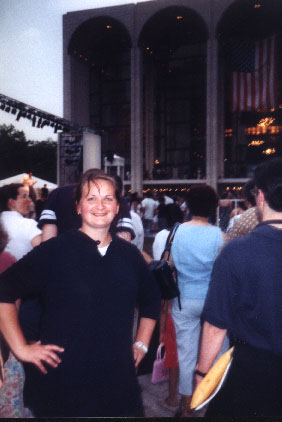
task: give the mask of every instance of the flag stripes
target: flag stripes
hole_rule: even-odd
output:
[[[248,61],[246,67],[248,71],[233,71],[231,74],[231,107],[232,111],[250,111],[259,109],[265,111],[276,106],[276,81],[277,73],[276,52],[277,48],[275,36],[261,41],[255,42],[255,48],[254,55],[250,54],[247,61],[253,58],[251,65]],[[243,62],[239,67],[238,62],[238,53],[237,55],[237,67],[241,69],[245,67]],[[243,53],[242,55],[242,61],[247,60]]]

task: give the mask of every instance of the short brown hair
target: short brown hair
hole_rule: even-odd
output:
[[[120,203],[120,194],[116,181],[110,176],[102,171],[102,170],[94,168],[95,169],[90,169],[83,173],[80,179],[80,180],[74,190],[74,199],[77,204],[80,202],[82,196],[82,192],[85,185],[88,185],[88,188],[90,188],[90,182],[92,182],[96,184],[98,180],[104,180],[109,182],[113,185],[117,202]]]
[[[218,198],[217,194],[213,188],[208,185],[203,185],[199,186],[195,186],[191,188],[188,192],[186,197],[189,210],[192,216],[199,216],[208,218],[214,215],[215,212],[218,205]]]
[[[4,185],[4,186],[0,188],[0,212],[6,211],[10,211],[8,205],[9,199],[14,199],[16,200],[19,193],[19,191],[18,193],[19,188],[24,187],[24,185],[20,183],[11,183],[13,184]]]

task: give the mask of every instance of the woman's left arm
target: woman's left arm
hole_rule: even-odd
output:
[[[148,349],[151,338],[156,324],[156,320],[148,318],[142,317],[140,320],[139,328],[138,329],[135,343],[133,345],[133,354],[136,368],[144,357],[146,353],[146,349]]]

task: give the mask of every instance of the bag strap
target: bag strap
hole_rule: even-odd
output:
[[[158,345],[157,353],[156,357],[158,361],[162,359],[161,356],[161,352],[163,347],[165,347],[164,343],[160,343],[159,347]]]
[[[182,223],[176,222],[178,223],[175,223],[170,232],[167,238],[166,245],[164,250],[161,256],[161,260],[165,259],[164,258],[165,253],[168,252],[168,256],[167,256],[166,260],[169,264],[169,260],[171,251],[172,244],[177,230],[181,224]],[[178,288],[178,281],[177,272],[175,267],[173,267],[173,269],[175,280],[175,281]],[[180,310],[182,309],[181,304],[180,297],[179,295],[177,296],[179,308]]]
[[[165,247],[163,252],[161,256],[161,260],[164,259],[164,256],[167,251],[168,253],[168,257],[167,255],[166,261],[170,262],[169,261],[171,250],[172,244],[175,234],[177,230],[181,224],[177,222],[174,225],[170,231],[169,235],[168,235]]]

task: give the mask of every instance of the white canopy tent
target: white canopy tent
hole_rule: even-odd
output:
[[[29,175],[25,173],[23,173],[1,180],[0,181],[0,187],[11,183],[23,183],[23,182],[28,180],[29,179]],[[46,185],[46,186],[50,191],[58,187],[58,185],[42,179],[32,175],[32,180],[34,189],[40,189]]]

